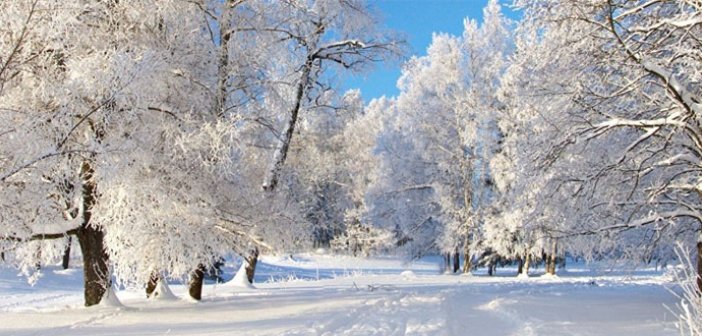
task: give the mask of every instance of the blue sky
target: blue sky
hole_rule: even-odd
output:
[[[469,17],[481,21],[483,8],[489,0],[369,0],[370,5],[380,11],[386,27],[404,33],[410,46],[410,55],[425,55],[427,48],[431,41],[432,32],[443,32],[461,36],[463,29],[463,19]],[[363,96],[366,101],[385,95],[393,96],[399,93],[395,83],[399,77],[401,64],[396,64],[378,65],[372,72],[356,76],[352,76],[345,78],[344,88],[360,88]]]

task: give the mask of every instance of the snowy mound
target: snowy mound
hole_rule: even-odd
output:
[[[529,277],[528,273],[519,273],[517,276],[518,279],[528,279]]]
[[[246,273],[246,267],[247,263],[243,262],[235,275],[233,279],[224,284],[224,287],[244,288],[249,289],[256,289],[248,280]]]
[[[104,307],[120,308],[124,307],[114,291],[113,287],[109,286],[106,291],[101,300],[99,306]]]
[[[161,277],[158,282],[156,287],[151,297],[156,300],[173,300],[178,299],[173,293],[168,285],[167,281]]]

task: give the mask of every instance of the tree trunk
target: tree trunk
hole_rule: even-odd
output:
[[[464,260],[463,273],[466,274],[471,272],[472,266],[472,257],[470,253],[470,249],[467,243],[466,244],[464,248]]]
[[[68,239],[67,245],[64,251],[64,253],[62,259],[62,266],[64,270],[69,268],[71,249],[72,241],[72,237],[69,236]]]
[[[86,307],[98,304],[101,300],[110,284],[110,277],[108,265],[108,256],[104,248],[104,233],[101,228],[91,224],[91,220],[92,210],[95,203],[95,193],[96,185],[92,179],[94,171],[87,161],[81,165],[81,178],[83,182],[82,190],[83,214],[83,221],[76,235],[78,239],[83,257],[84,285],[84,298]]]
[[[490,262],[488,265],[488,274],[489,276],[493,276],[496,268],[496,265],[494,263]]]
[[[522,274],[524,267],[524,259],[520,256],[517,257],[518,266],[518,270],[517,275]]]
[[[697,245],[697,282],[698,290],[701,294],[702,292],[702,242],[698,242]]]
[[[551,245],[551,249],[548,255],[547,254],[546,267],[546,273],[551,275],[555,275],[556,273],[556,264],[557,246],[557,242],[554,238]]]
[[[37,270],[41,270],[41,265],[42,251],[41,246],[37,248],[36,255],[36,259],[38,260],[35,265],[35,267]]]
[[[274,191],[278,181],[278,176],[286,160],[287,155],[303,100],[310,82],[311,71],[314,64],[314,59],[309,58],[303,67],[300,79],[296,89],[294,104],[290,111],[290,117],[285,125],[283,133],[274,153],[271,165],[265,177],[262,187],[265,191]]]
[[[153,272],[150,276],[150,277],[145,290],[147,298],[151,298],[157,286],[160,279],[161,278],[159,273],[157,272]]]
[[[104,237],[104,233],[99,229],[92,226],[87,226],[80,229],[77,234],[83,256],[84,286],[84,298],[86,306],[91,306],[99,303],[109,285],[109,278],[108,257],[105,252],[103,243]]]
[[[205,269],[204,265],[200,264],[191,274],[189,285],[189,293],[190,297],[196,300],[201,300],[202,296],[202,291],[204,279],[204,273]]]
[[[259,251],[258,248],[254,248],[251,252],[251,253],[246,259],[245,257],[246,264],[247,262],[245,269],[247,277],[249,283],[253,284],[254,280],[255,272],[259,255]]]
[[[217,118],[220,119],[224,118],[227,107],[227,94],[229,74],[229,42],[231,35],[231,8],[228,7],[230,0],[224,2],[222,9],[221,16],[219,34],[219,39],[220,43],[218,53],[218,57],[217,88],[215,98],[214,111]]]
[[[453,273],[457,273],[460,268],[460,254],[458,249],[457,247],[453,253],[453,265],[452,269]]]
[[[528,276],[529,272],[531,257],[531,256],[527,249],[526,251],[525,249],[524,263],[522,271],[523,272],[519,274],[525,274],[523,275]]]

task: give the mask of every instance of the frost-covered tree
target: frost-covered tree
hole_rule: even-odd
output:
[[[70,6],[45,1],[4,6],[2,13],[18,23],[20,35],[4,34],[4,43],[20,45],[16,52],[28,52],[29,58],[4,82],[1,99],[3,125],[12,125],[3,133],[2,192],[8,195],[3,216],[5,242],[12,242],[18,262],[25,265],[31,261],[22,250],[32,245],[19,243],[76,234],[79,240],[84,260],[86,305],[98,303],[109,282],[112,264],[118,280],[144,282],[154,270],[161,270],[175,276],[185,275],[226,245],[214,228],[215,208],[220,200],[211,187],[229,170],[233,152],[231,120],[215,118],[210,107],[214,100],[207,83],[216,72],[205,34],[208,24],[195,4],[179,2],[139,3],[74,1]],[[7,70],[19,59],[18,55],[7,55]],[[52,255],[42,249],[42,258]]]
[[[441,223],[439,235],[432,238],[433,245],[442,252],[452,254],[458,266],[458,256],[462,251],[465,256],[464,272],[470,272],[472,255],[481,246],[483,217],[493,199],[488,161],[495,153],[499,136],[496,123],[497,111],[500,106],[497,95],[501,77],[507,64],[506,59],[510,52],[510,41],[509,20],[503,17],[498,1],[490,1],[484,11],[483,23],[479,25],[475,20],[465,20],[463,37],[457,37],[446,34],[435,34],[425,56],[412,58],[405,66],[398,85],[402,91],[390,108],[396,109],[398,130],[405,141],[411,142],[411,150],[417,153],[415,157],[410,156],[404,157],[404,161],[417,160],[406,166],[420,169],[415,174],[419,183],[401,183],[390,190],[407,190],[413,186],[424,186],[413,190],[424,193],[424,197],[430,197],[435,208],[433,216],[414,220],[423,223]]]
[[[247,245],[272,246],[268,242],[298,241],[294,234],[275,228],[296,221],[284,192],[261,202],[253,188],[242,182],[256,175],[259,182],[269,160],[248,140],[263,140],[264,149],[274,141],[278,120],[287,120],[287,112],[311,108],[322,89],[320,75],[328,62],[357,71],[394,46],[384,35],[376,35],[362,2],[194,1],[169,1],[146,3],[113,1],[60,3],[37,1],[0,4],[4,26],[1,36],[0,104],[2,123],[0,157],[0,192],[2,196],[3,247],[28,271],[39,255],[46,260],[59,254],[69,235],[77,235],[83,251],[87,305],[98,303],[108,285],[112,270],[119,281],[145,283],[157,272],[180,278],[195,270],[195,278],[200,277],[200,269],[218,255]],[[56,239],[55,253],[45,248],[36,253],[38,240]],[[368,40],[352,39],[362,35]],[[333,35],[342,39],[328,40]]]
[[[368,187],[365,197],[366,210],[362,222],[386,230],[391,230],[395,233],[396,245],[399,249],[411,257],[420,257],[428,253],[437,253],[435,239],[439,233],[439,228],[436,224],[439,209],[434,198],[433,189],[429,183],[436,164],[422,160],[420,151],[416,149],[408,134],[411,130],[403,122],[396,105],[396,99],[383,98],[372,100],[366,109],[366,116],[375,122],[380,128],[377,132],[373,153],[378,157],[377,175]]]
[[[300,137],[291,143],[291,153],[294,153],[289,162],[290,170],[297,179],[295,198],[303,202],[306,209],[306,217],[314,228],[313,237],[315,246],[328,247],[330,239],[344,231],[346,213],[362,206],[362,199],[365,177],[373,172],[373,159],[370,151],[375,138],[363,136],[374,127],[365,122],[362,99],[358,90],[352,90],[340,97],[331,92],[327,93],[323,103],[300,118]],[[360,124],[370,129],[359,128]]]
[[[263,28],[257,29],[273,38],[264,48],[272,52],[268,60],[261,60],[267,64],[261,94],[253,97],[256,101],[247,110],[245,120],[264,133],[256,132],[249,135],[256,148],[248,148],[249,156],[254,154],[257,166],[264,162],[268,167],[258,181],[263,181],[263,190],[270,192],[271,199],[279,198],[277,184],[284,178],[287,185],[280,189],[298,203],[298,207],[314,222],[320,217],[333,220],[341,218],[348,207],[345,203],[349,193],[336,177],[349,173],[337,168],[344,166],[334,158],[342,158],[336,151],[342,149],[343,139],[335,133],[342,131],[344,122],[354,113],[349,111],[347,99],[334,92],[333,75],[367,70],[376,62],[395,56],[400,51],[401,43],[389,32],[380,30],[375,17],[363,1],[332,1],[294,2],[266,1],[262,17]],[[300,155],[288,170],[282,168],[291,149]],[[337,138],[330,144],[324,144],[325,134]],[[333,115],[340,111],[347,116],[334,120]],[[297,130],[300,139],[294,140],[293,135]]]
[[[262,186],[264,190],[274,191],[277,183],[277,178],[286,160],[296,126],[301,111],[314,109],[330,85],[328,81],[331,72],[358,71],[366,70],[375,63],[398,54],[401,50],[399,41],[387,32],[380,31],[376,18],[362,0],[344,1],[282,2],[277,14],[288,16],[283,27],[278,26],[274,28],[287,43],[292,54],[287,63],[286,69],[292,90],[280,90],[286,96],[280,107],[288,110],[272,159],[271,164]]]
[[[523,174],[518,171],[509,187],[519,193],[531,233],[544,238],[561,238],[569,249],[587,253],[606,253],[645,259],[672,257],[672,241],[683,240],[691,243],[697,239],[700,224],[698,190],[699,150],[698,139],[699,90],[700,64],[698,54],[700,27],[698,3],[684,1],[597,1],[584,3],[576,1],[519,1],[526,13],[520,29],[524,37],[517,51],[518,80],[514,81],[528,90],[508,90],[514,109],[511,115],[523,114],[511,128],[526,141],[533,142],[531,160],[536,163]],[[519,156],[518,144],[512,153]]]

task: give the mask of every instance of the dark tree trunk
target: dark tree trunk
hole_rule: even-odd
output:
[[[496,265],[491,262],[487,265],[488,267],[488,274],[489,276],[493,276],[495,271]]]
[[[702,242],[698,242],[697,245],[697,282],[698,290],[701,294],[702,292]]]
[[[150,276],[149,281],[148,281],[146,286],[146,290],[145,290],[147,298],[151,298],[153,295],[160,279],[161,278],[159,273],[157,272],[153,272]]]
[[[41,270],[41,263],[42,253],[41,247],[39,247],[36,252],[36,256],[37,260],[40,260],[35,264],[35,268],[38,270]]]
[[[189,293],[190,297],[196,300],[201,300],[202,296],[202,292],[204,277],[204,273],[205,269],[204,265],[200,264],[191,274],[189,285]]]
[[[83,256],[84,272],[84,293],[85,305],[90,306],[98,304],[104,295],[109,285],[109,278],[108,257],[104,250],[103,242],[104,234],[101,230],[92,226],[88,226],[80,229],[77,234]]]
[[[464,261],[463,270],[462,270],[464,274],[470,273],[472,268],[472,257],[470,253],[470,249],[467,243],[464,249]]]
[[[524,267],[524,261],[522,257],[520,256],[517,257],[518,266],[518,270],[517,275],[522,274]]]
[[[64,251],[64,253],[62,259],[62,266],[64,270],[69,268],[71,249],[72,241],[72,237],[69,236],[68,239],[67,245]]]
[[[523,271],[521,274],[528,276],[529,271],[530,267],[531,259],[531,255],[528,251],[530,250],[526,249],[525,252],[523,267],[522,271]]]
[[[547,256],[546,261],[546,273],[551,275],[555,275],[556,273],[557,245],[557,241],[553,240],[550,252]]]
[[[271,165],[265,177],[262,187],[265,191],[273,191],[276,187],[278,180],[279,174],[285,162],[295,129],[298,116],[306,92],[309,85],[311,72],[315,59],[310,57],[302,67],[300,80],[297,85],[294,104],[290,111],[290,117],[284,127],[284,130],[274,153]]]
[[[251,254],[246,258],[246,262],[247,264],[245,268],[247,278],[249,282],[249,283],[253,284],[254,280],[255,272],[258,260],[259,255],[259,251],[258,248],[254,248],[251,252]]]
[[[452,269],[453,273],[457,273],[460,268],[460,254],[458,250],[458,248],[457,247],[453,254],[453,265]]]
[[[84,297],[86,306],[91,306],[99,303],[110,283],[109,282],[110,277],[108,265],[108,256],[104,248],[104,233],[100,228],[90,224],[93,207],[95,203],[95,192],[96,186],[92,179],[94,171],[88,162],[83,162],[81,169],[81,175],[83,182],[82,194],[84,211],[82,224],[76,235],[80,244],[83,257],[84,273]]]

